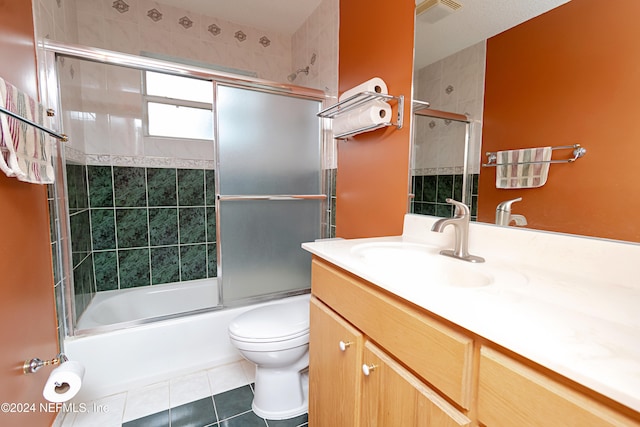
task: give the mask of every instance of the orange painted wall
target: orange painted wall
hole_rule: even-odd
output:
[[[588,150],[587,155],[573,164],[551,165],[547,185],[537,189],[507,190],[495,188],[495,168],[482,168],[480,178],[478,220],[493,223],[497,202],[522,196],[524,201],[514,204],[514,212],[525,214],[532,228],[640,242],[640,226],[637,220],[640,209],[640,127],[637,122],[640,102],[640,24],[640,3],[636,0],[617,0],[614,8],[608,0],[575,0],[488,40],[482,152],[531,147],[580,143]],[[554,152],[554,158],[566,157],[571,151]]]
[[[38,373],[27,376],[20,371],[23,361],[34,357],[47,358],[55,357],[58,351],[54,298],[46,186],[26,184],[0,174],[0,222],[1,226],[0,255],[0,340],[2,347],[0,354],[0,402],[36,404],[36,411],[31,413],[0,413],[0,426],[46,426],[51,424],[57,414],[39,410],[39,403],[44,402],[42,390],[51,368],[43,368]],[[37,93],[36,71],[31,1],[0,1],[0,76],[35,97]]]
[[[401,234],[403,217],[407,210],[408,200],[410,129],[410,105],[412,81],[415,0],[342,0],[340,4],[339,57],[339,89],[341,93],[373,77],[381,77],[385,82],[391,95],[405,95],[404,126],[401,130],[391,127],[358,135],[338,144],[338,163],[336,189],[337,202],[336,215],[336,236],[348,238],[395,235]]]

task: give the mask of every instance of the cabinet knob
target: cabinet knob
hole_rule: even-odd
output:
[[[363,364],[362,367],[363,374],[366,376],[369,376],[372,370],[373,372],[377,366],[373,364],[371,364],[371,365]]]
[[[350,342],[346,342],[341,340],[339,343],[339,347],[341,351],[346,351],[346,350],[352,343]]]

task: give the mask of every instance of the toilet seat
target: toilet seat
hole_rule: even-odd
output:
[[[238,350],[258,352],[276,352],[283,351],[303,346],[307,346],[309,343],[309,333],[306,332],[296,338],[277,341],[250,341],[237,339],[233,336],[229,336],[234,345]]]
[[[236,317],[229,325],[229,333],[232,339],[243,342],[252,343],[271,343],[295,340],[309,334],[309,303],[305,301],[297,301],[290,303],[274,304],[248,311]]]

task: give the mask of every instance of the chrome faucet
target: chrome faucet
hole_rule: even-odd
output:
[[[523,199],[521,197],[505,201],[498,204],[496,210],[496,219],[495,224],[503,226],[509,226],[513,220],[517,226],[523,226],[527,225],[527,220],[523,215],[515,214],[511,214],[511,205],[515,202],[521,201]]]
[[[455,206],[454,218],[444,218],[435,222],[432,227],[432,231],[442,233],[447,226],[452,225],[455,231],[455,248],[452,250],[441,250],[440,254],[470,262],[477,263],[485,262],[484,258],[469,254],[468,249],[468,241],[470,214],[469,208],[463,203],[447,198],[446,202]]]

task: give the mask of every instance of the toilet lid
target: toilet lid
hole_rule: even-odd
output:
[[[229,330],[230,334],[236,339],[246,341],[279,341],[293,338],[308,333],[309,329],[309,304],[308,300],[294,302],[270,305],[250,310],[238,316],[230,323]]]

